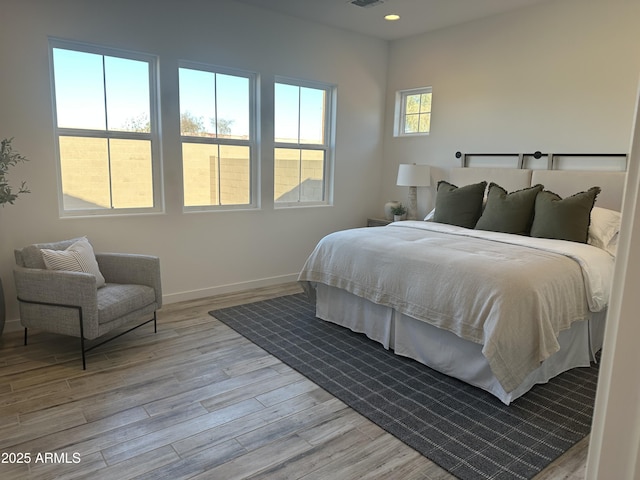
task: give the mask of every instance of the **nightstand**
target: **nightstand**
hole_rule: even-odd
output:
[[[385,226],[393,222],[382,218],[368,218],[367,221],[367,227]]]

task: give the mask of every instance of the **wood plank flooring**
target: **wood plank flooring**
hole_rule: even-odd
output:
[[[87,371],[82,371],[77,339],[34,332],[25,348],[21,332],[6,333],[0,337],[0,479],[248,479],[448,479],[452,476],[320,388],[206,313],[210,310],[300,291],[296,283],[168,305],[159,312],[157,335],[149,324],[89,353]],[[585,439],[541,473],[536,479],[583,479],[588,443]]]

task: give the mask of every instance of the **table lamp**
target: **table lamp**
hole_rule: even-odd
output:
[[[430,177],[430,166],[426,165],[408,164],[400,164],[398,169],[397,184],[399,186],[409,186],[409,202],[407,216],[407,220],[417,220],[417,187],[431,186]]]

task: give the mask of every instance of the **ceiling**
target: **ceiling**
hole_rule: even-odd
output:
[[[234,0],[239,2],[348,30],[385,40],[393,40],[498,14],[551,0],[384,0],[372,6],[362,7],[353,5],[350,0]],[[400,15],[400,19],[396,21],[385,21],[383,16],[392,13]]]

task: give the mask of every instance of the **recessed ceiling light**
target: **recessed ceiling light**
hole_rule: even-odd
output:
[[[385,20],[392,21],[399,20],[400,18],[400,16],[396,14],[389,14],[384,16]]]

